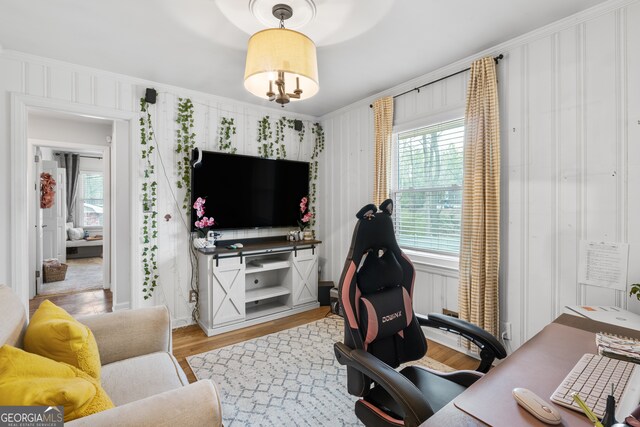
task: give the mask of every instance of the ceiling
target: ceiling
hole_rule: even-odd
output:
[[[243,86],[244,60],[249,35],[228,20],[229,10],[223,7],[224,0],[0,0],[0,46],[10,49],[97,68],[261,105],[271,105],[245,91]],[[326,29],[318,49],[320,92],[313,98],[288,104],[286,110],[319,116],[503,42],[534,29],[603,2],[598,0],[375,0],[376,7],[367,0],[315,0],[318,11],[314,25]],[[336,7],[349,9],[337,20],[325,11]],[[251,0],[233,0],[248,7]],[[349,16],[360,31],[352,31]]]

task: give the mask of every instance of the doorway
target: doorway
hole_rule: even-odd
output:
[[[31,198],[30,221],[33,225],[29,240],[30,267],[32,282],[30,288],[30,313],[44,300],[49,299],[73,315],[99,314],[112,311],[111,268],[109,253],[111,230],[110,154],[114,128],[113,120],[48,111],[33,110],[28,113],[27,139],[33,161],[31,166],[34,194]]]

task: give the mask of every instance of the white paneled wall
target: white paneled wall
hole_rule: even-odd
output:
[[[499,64],[502,141],[502,229],[501,320],[512,324],[514,349],[561,313],[564,305],[585,304],[611,304],[640,312],[640,304],[628,298],[624,292],[577,284],[578,243],[582,239],[630,243],[629,283],[640,281],[640,197],[636,196],[640,183],[640,1],[618,1],[605,4],[481,53],[475,57],[502,53],[506,56]],[[323,117],[322,121],[327,131],[327,150],[320,205],[327,244],[321,250],[321,256],[327,260],[323,278],[338,281],[349,244],[357,210],[371,200],[373,163],[372,114],[368,106],[375,96]],[[463,107],[468,74],[465,73],[396,99],[394,126],[404,129],[418,126]],[[457,273],[417,264],[416,308],[420,311],[439,311],[443,308],[457,309]],[[378,96],[399,93],[468,66],[473,57],[387,91]],[[360,158],[353,160],[352,153],[359,153]]]
[[[151,109],[160,154],[166,168],[161,167],[157,155],[158,209],[159,245],[158,260],[160,272],[159,286],[150,304],[166,304],[171,311],[175,327],[191,322],[191,305],[187,303],[190,278],[187,233],[174,199],[174,194],[181,206],[183,194],[176,190],[175,120],[178,97],[190,97],[194,103],[197,147],[208,150],[216,150],[220,116],[234,117],[237,129],[234,142],[240,154],[257,155],[257,138],[258,120],[267,114],[275,121],[284,111],[241,103],[210,95],[89,68],[10,51],[0,52],[0,134],[0,237],[0,283],[11,283],[10,231],[12,226],[10,218],[11,194],[10,182],[11,134],[12,122],[9,99],[11,93],[30,95],[88,107],[96,106],[116,111],[136,112],[139,108],[139,100],[147,86],[159,90],[158,102]],[[287,118],[303,119],[306,129],[304,141],[300,145],[296,132],[286,129],[285,140],[289,159],[308,161],[312,152],[313,136],[311,129],[314,117],[286,113]],[[140,268],[139,262],[117,265],[132,285],[135,292],[142,292]],[[129,153],[119,152],[121,164],[132,163],[135,179],[129,184],[134,200],[140,200],[137,180],[140,176],[142,165],[138,158],[131,159]],[[222,237],[230,239],[278,234],[285,234],[287,230],[265,230],[227,233]],[[126,307],[133,303],[128,293],[118,293],[117,307]],[[131,235],[127,229],[121,240],[128,242],[136,237],[137,229]],[[215,200],[210,200],[207,206],[215,218]],[[140,216],[141,207],[136,205],[130,214]],[[137,144],[138,131],[134,130],[135,139],[132,144]],[[163,220],[166,214],[172,215],[169,221]],[[124,195],[125,200],[131,200],[130,195]],[[163,177],[165,168],[168,178]]]

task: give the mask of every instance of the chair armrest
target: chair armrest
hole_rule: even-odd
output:
[[[77,320],[89,327],[94,335],[97,342],[102,365],[142,355],[158,352],[171,352],[171,328],[169,312],[165,306],[158,306],[146,308],[119,311],[105,314],[82,317]]]
[[[419,324],[423,326],[436,328],[462,336],[472,342],[480,348],[481,363],[476,370],[484,373],[488,372],[495,358],[502,359],[507,356],[506,351],[502,345],[495,337],[485,330],[469,322],[463,320],[440,314],[430,314],[427,316],[415,314]]]
[[[404,376],[396,371],[388,365],[366,351],[358,349],[351,349],[343,343],[334,343],[334,352],[339,363],[356,369],[384,388],[389,394],[402,408],[405,414],[405,426],[418,426],[434,413],[431,407],[420,390]]]
[[[158,394],[120,406],[65,423],[69,427],[110,427],[116,425],[124,427],[164,426],[168,427],[179,426],[222,426],[222,412],[218,393],[211,380],[202,380],[183,387]]]

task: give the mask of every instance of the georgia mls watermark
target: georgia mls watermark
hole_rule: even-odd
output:
[[[63,427],[64,423],[64,410],[63,406],[0,406],[0,427]]]

